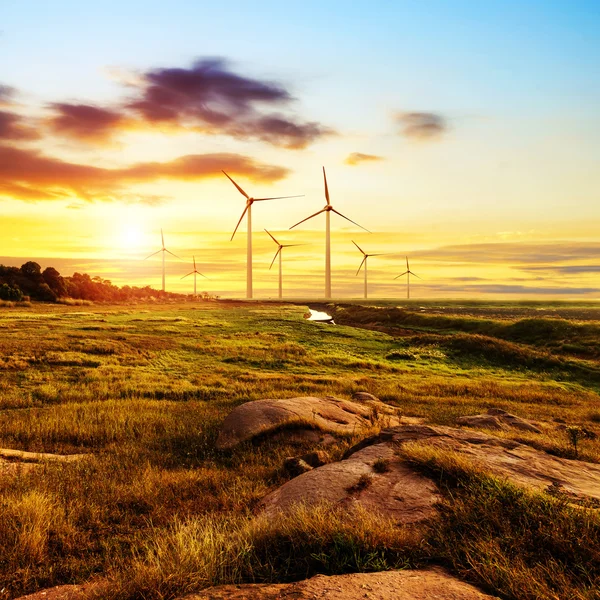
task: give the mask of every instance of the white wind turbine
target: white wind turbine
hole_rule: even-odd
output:
[[[330,213],[333,212],[362,229],[370,233],[367,229],[347,217],[332,207],[330,200],[325,170],[323,166],[323,168],[325,195],[327,203],[323,209],[297,223],[289,228],[291,229],[304,222],[324,212],[326,213],[326,248],[325,271],[325,299],[331,299],[331,259],[330,236]]]
[[[232,241],[241,222],[246,214],[247,212],[247,226],[248,230],[247,239],[247,291],[246,296],[249,300],[253,297],[252,274],[252,231],[251,208],[253,203],[257,201],[261,201],[281,199],[300,197],[300,196],[273,197],[267,198],[252,198],[224,171],[222,171],[238,190],[246,199],[246,205],[242,214],[237,224],[231,237]]]
[[[406,257],[406,266],[407,270],[403,273],[394,278],[394,279],[398,279],[400,277],[407,275],[407,299],[410,299],[410,276],[411,274],[420,279],[423,279],[410,270],[409,264],[408,257]]]
[[[282,248],[300,246],[305,244],[282,244],[278,242],[270,232],[265,229],[265,231],[278,246],[278,249],[273,259],[269,269],[271,269],[278,255],[279,257],[279,299],[282,299]]]
[[[143,260],[145,260],[161,252],[162,252],[162,291],[165,292],[165,253],[168,253],[177,258],[181,260],[179,257],[167,249],[166,249],[164,241],[164,237],[162,227],[161,229],[161,237],[162,245],[161,249],[155,252],[148,256]]]
[[[207,277],[198,271],[196,265],[195,261],[195,257],[193,257],[193,264],[194,268],[191,272],[186,275],[185,275],[180,279],[183,279],[193,274],[194,276],[194,296],[197,296],[196,275],[198,274],[207,279],[209,279]]]
[[[352,239],[352,242],[358,249],[363,255],[363,259],[357,271],[356,275],[358,275],[364,264],[364,298],[367,299],[367,266],[368,260],[367,262],[368,257],[373,256],[381,256],[386,253],[376,253],[378,254],[370,253],[365,253]]]

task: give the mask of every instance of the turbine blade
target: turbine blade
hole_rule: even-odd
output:
[[[193,256],[193,258],[194,272],[196,269],[195,256]]]
[[[357,247],[362,254],[366,256],[366,253],[352,240],[351,240],[353,244]]]
[[[292,195],[294,196],[276,197],[262,198],[258,198],[252,199],[255,201],[263,201],[281,199],[295,198],[300,197],[304,197],[304,195]]]
[[[265,231],[277,245],[281,245],[280,244],[268,230],[264,229]]]
[[[159,250],[151,254],[145,258],[143,259],[145,260],[161,252],[162,250],[163,249]]]
[[[357,271],[356,275],[358,275],[364,263],[366,262],[367,256],[364,256],[364,257],[361,263],[360,264],[359,269]]]
[[[176,258],[180,260],[182,260],[181,257],[180,257],[168,250],[169,249],[164,248],[164,251],[168,253]]]
[[[407,274],[409,272],[407,271],[395,277],[394,279],[398,279],[398,278],[403,276]]]
[[[326,201],[327,201],[327,205],[330,205],[330,199],[329,195],[327,182],[325,169],[323,165],[324,184]]]
[[[292,229],[294,228],[298,225],[320,214],[327,211],[324,209],[321,210],[308,217],[297,223],[288,229]]]
[[[372,233],[370,231],[357,223],[353,221],[338,211],[334,209],[330,209],[334,212],[343,218],[354,224],[364,230],[370,233]]]
[[[162,228],[161,229],[161,235],[162,245],[163,249],[165,247],[164,240],[164,236]]]
[[[249,197],[247,193],[224,171],[222,171],[226,176],[233,184],[238,190],[242,195],[246,197],[246,199],[249,199]]]
[[[392,254],[390,253],[376,253],[372,254],[369,254],[369,256],[382,256]]]
[[[281,251],[282,247],[279,247],[275,255],[269,268],[269,270],[271,269],[277,257]]]
[[[406,262],[407,268],[407,272],[410,271],[408,258],[406,255]]]
[[[238,228],[242,221],[248,209],[248,204],[247,204],[237,224],[231,237],[230,241],[232,241]]]
[[[191,272],[186,275],[185,275],[179,279],[183,279],[194,273],[194,271]]]
[[[409,271],[411,275],[412,274],[415,278],[416,277],[422,280],[422,278],[414,273],[415,272]]]
[[[195,272],[200,275],[208,280],[210,279],[201,273],[197,271]]]
[[[307,245],[309,244],[285,244],[280,246],[283,248],[292,247],[294,247]]]

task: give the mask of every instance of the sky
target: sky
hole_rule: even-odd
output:
[[[364,273],[355,274],[363,257],[352,242],[375,256],[368,260],[369,297],[402,298],[406,292],[406,257],[419,279],[411,279],[412,297],[600,299],[600,76],[600,5],[596,0],[554,1],[305,1],[301,3],[103,0],[92,3],[63,0],[0,0],[0,263],[17,266],[30,259],[69,275],[78,270],[122,284],[161,286],[161,257],[143,258],[161,248],[161,227],[168,250],[167,290],[191,293],[192,256],[208,279],[198,282],[201,289],[221,296],[244,297],[246,270],[246,222],[230,240],[246,201],[222,173],[224,169],[251,197],[304,196],[253,204],[254,296],[267,298],[277,294],[277,263],[269,269],[277,247],[263,229],[268,229],[282,244],[303,244],[283,251],[284,295],[314,297],[324,296],[324,214],[288,229],[325,205],[322,170],[325,166],[333,207],[372,233],[332,215],[332,284],[334,297],[361,297]]]

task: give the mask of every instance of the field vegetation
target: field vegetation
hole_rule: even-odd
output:
[[[63,454],[88,454],[82,460],[0,472],[0,600],[6,600],[49,586],[101,578],[108,583],[99,596],[120,599],[167,599],[220,582],[296,580],[316,573],[337,573],[440,564],[506,599],[595,599],[600,597],[600,520],[594,507],[572,508],[561,495],[526,492],[460,463],[456,457],[413,446],[405,457],[437,477],[445,497],[440,517],[418,532],[364,512],[349,515],[324,506],[268,521],[253,516],[257,501],[288,478],[281,467],[285,457],[316,449],[308,442],[300,449],[281,440],[244,445],[224,454],[214,449],[219,426],[232,407],[253,399],[329,394],[348,399],[357,391],[370,392],[408,416],[423,417],[433,424],[453,425],[456,418],[498,406],[523,417],[560,424],[540,435],[518,431],[501,433],[557,455],[600,463],[600,408],[600,307],[564,305],[554,307],[490,305],[327,306],[339,325],[314,324],[303,319],[306,305],[227,302],[124,306],[108,305],[75,306],[42,304],[0,307],[0,448]],[[359,437],[347,436],[329,448],[330,459],[338,459]],[[568,427],[591,432],[574,446]]]

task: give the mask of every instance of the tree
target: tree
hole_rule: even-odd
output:
[[[35,278],[41,276],[41,266],[37,263],[32,261],[28,261],[21,266],[21,273],[28,277]]]

